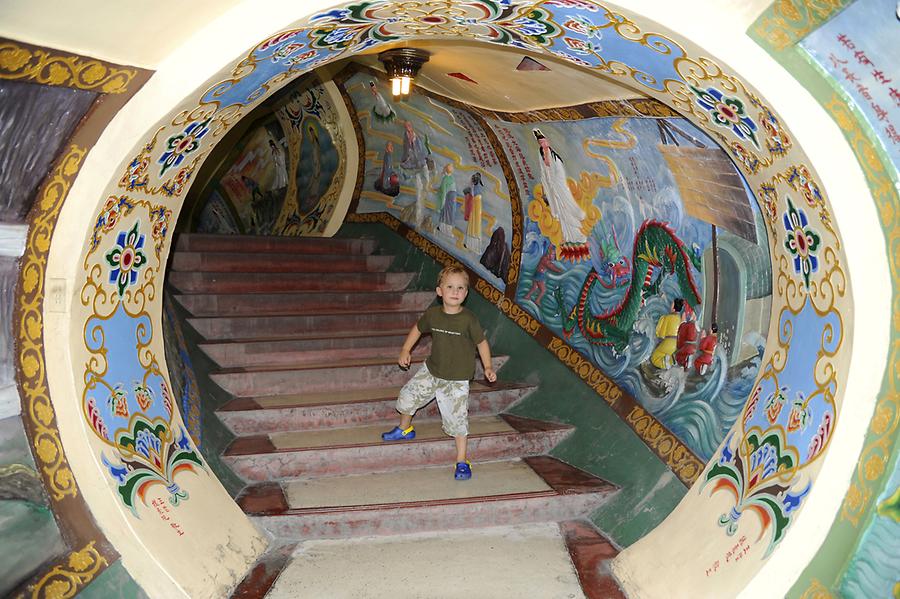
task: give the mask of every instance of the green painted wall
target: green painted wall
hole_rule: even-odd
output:
[[[132,578],[119,560],[106,569],[84,589],[77,594],[80,599],[145,599],[147,595]]]
[[[616,544],[625,547],[647,534],[672,511],[687,489],[595,392],[544,348],[473,289],[465,304],[477,314],[488,335],[493,355],[505,354],[512,357],[498,374],[501,379],[523,381],[539,385],[538,389],[509,411],[520,416],[569,424],[577,427],[575,433],[553,450],[551,455],[620,486],[622,490],[610,502],[595,512],[590,519]],[[393,231],[380,224],[344,224],[338,236],[375,238],[379,243],[379,253],[396,255],[391,270],[416,272],[417,276],[411,286],[417,289],[434,289],[441,266]]]

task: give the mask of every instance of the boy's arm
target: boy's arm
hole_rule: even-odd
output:
[[[483,366],[485,377],[488,381],[492,383],[496,381],[497,377],[492,367],[492,360],[489,345],[486,338],[476,345]]]
[[[398,364],[403,368],[409,368],[411,361],[411,352],[413,347],[420,338],[422,333],[418,330],[418,326],[414,324],[411,329],[402,347],[398,360]]]

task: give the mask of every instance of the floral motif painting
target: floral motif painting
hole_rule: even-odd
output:
[[[182,472],[200,473],[205,467],[183,425],[167,377],[160,369],[160,360],[152,349],[154,338],[160,335],[146,309],[148,299],[156,289],[153,273],[160,266],[149,264],[148,255],[144,250],[149,218],[159,211],[145,202],[125,201],[126,210],[119,213],[96,239],[103,257],[85,284],[83,296],[96,311],[85,323],[84,336],[85,349],[93,356],[86,366],[82,402],[83,415],[91,430],[108,448],[101,453],[101,460],[117,489],[122,503],[138,517],[150,486],[159,485],[165,489],[173,506],[190,497],[176,480]],[[164,242],[166,229],[157,228],[153,239],[157,245]]]

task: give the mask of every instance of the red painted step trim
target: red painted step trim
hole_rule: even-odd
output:
[[[626,596],[610,573],[606,562],[618,554],[618,549],[589,523],[581,521],[566,521],[559,525],[572,561],[575,567],[583,591],[588,599],[626,599]]]
[[[355,400],[318,402],[300,405],[290,404],[276,404],[263,407],[253,398],[237,398],[227,402],[224,406],[220,407],[217,411],[279,410],[314,408],[329,406],[356,405],[370,403],[375,403],[396,399],[396,393],[387,393],[396,387],[392,387],[379,396]],[[482,394],[499,391],[526,389],[535,389],[537,385],[531,385],[524,383],[514,383],[503,381],[498,381],[489,387],[474,389],[470,389],[470,394]]]
[[[266,596],[278,577],[290,561],[297,543],[289,543],[278,547],[264,554],[233,592],[230,599],[262,599]]]
[[[227,456],[238,456],[281,453],[289,453],[372,446],[383,446],[388,445],[382,442],[372,443],[368,442],[299,448],[289,448],[277,449],[271,441],[269,435],[256,435],[235,438],[222,455]],[[530,419],[501,413],[500,417],[504,420],[514,429],[513,434],[522,434],[574,430],[571,426],[560,424]],[[439,437],[431,439],[415,439],[411,441],[403,441],[402,446],[431,443],[446,443],[450,441],[450,437]],[[503,431],[475,434],[469,435],[469,439],[489,438],[510,435],[510,431]]]

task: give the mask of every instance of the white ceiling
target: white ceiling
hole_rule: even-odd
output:
[[[142,0],[0,0],[0,36],[36,45],[49,47],[125,65],[154,69],[175,49],[214,19],[245,0],[153,0],[152,4]]]
[[[520,112],[550,107],[569,106],[600,100],[613,100],[640,97],[641,94],[591,72],[573,66],[561,60],[545,56],[531,56],[550,71],[517,71],[516,68],[526,54],[517,49],[494,46],[445,42],[441,43],[417,43],[416,46],[433,53],[416,78],[416,84],[439,94],[470,104],[499,111]],[[356,61],[371,67],[384,70],[375,54],[358,57]],[[476,83],[453,77],[448,73],[463,73]]]

